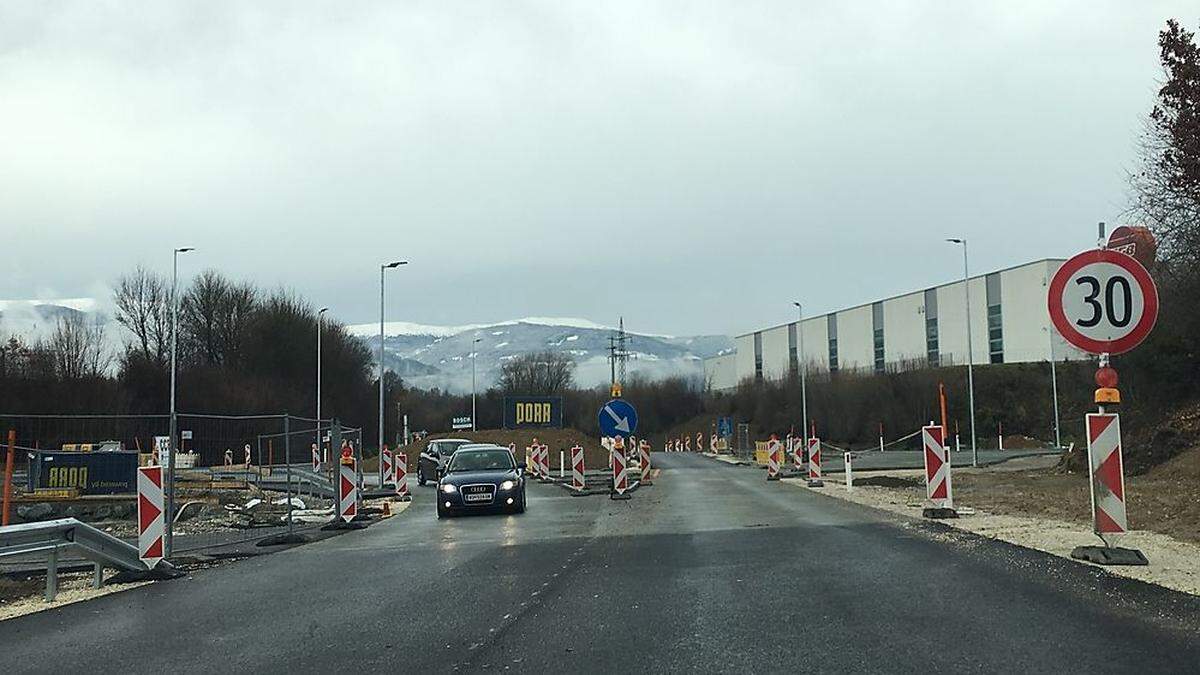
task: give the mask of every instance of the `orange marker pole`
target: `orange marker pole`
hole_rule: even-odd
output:
[[[12,489],[12,479],[14,468],[14,464],[16,437],[15,429],[10,429],[8,433],[8,450],[5,463],[3,486],[2,515],[0,513],[0,525],[7,526],[10,521],[10,504]]]
[[[947,408],[947,398],[945,392],[944,384],[939,382],[939,394],[941,418],[941,424],[943,431],[943,438],[948,437]]]

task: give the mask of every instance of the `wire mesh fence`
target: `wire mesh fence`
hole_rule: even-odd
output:
[[[172,553],[214,552],[286,532],[299,532],[323,525],[334,516],[332,467],[336,467],[340,448],[329,447],[339,437],[361,462],[362,429],[336,426],[334,422],[288,415],[220,415],[187,413],[177,415],[178,436],[173,488]],[[62,415],[0,414],[0,442],[10,429],[15,433],[10,522],[27,522],[72,516],[131,542],[137,537],[136,467],[152,464],[168,465],[170,415],[117,415],[83,414]]]

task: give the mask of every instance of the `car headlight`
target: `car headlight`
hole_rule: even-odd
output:
[[[499,489],[502,491],[507,491],[513,489],[515,486],[515,482],[511,480],[506,480],[499,484]]]
[[[453,493],[457,491],[457,486],[453,484],[444,484],[440,486],[442,492],[448,494]]]

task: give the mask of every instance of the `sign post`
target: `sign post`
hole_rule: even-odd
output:
[[[650,477],[651,471],[650,446],[649,442],[643,439],[638,442],[638,447],[640,467],[640,485],[645,486],[653,485]]]
[[[767,480],[770,481],[780,480],[781,462],[782,452],[780,442],[773,434],[767,444]]]
[[[1121,250],[1102,248],[1083,252],[1066,261],[1055,274],[1048,287],[1048,308],[1053,325],[1067,342],[1083,351],[1099,355],[1099,367],[1095,375],[1096,388],[1094,399],[1099,411],[1085,415],[1093,530],[1104,546],[1079,546],[1071,552],[1071,557],[1101,564],[1147,565],[1148,561],[1139,550],[1116,547],[1116,537],[1128,530],[1119,415],[1107,411],[1105,407],[1121,403],[1117,372],[1111,365],[1111,355],[1130,351],[1146,338],[1156,323],[1159,305],[1156,285],[1143,264],[1132,256],[1139,251],[1135,243]],[[1140,254],[1148,262],[1153,250],[1151,237],[1149,251],[1143,246]]]
[[[407,457],[406,453],[397,451],[394,457],[393,472],[396,496],[401,501],[411,501],[407,483]]]
[[[357,499],[358,495],[357,484],[357,477],[353,452],[350,448],[346,446],[343,450],[339,468],[338,494],[339,500],[339,516],[347,523],[351,522],[357,514]]]
[[[572,488],[580,493],[586,489],[585,465],[584,452],[582,447],[578,445],[574,445],[571,449],[572,465]]]
[[[138,502],[137,508],[138,518],[138,545],[139,557],[148,569],[153,569],[164,557],[163,541],[165,529],[163,498],[163,468],[159,466],[138,467],[137,476]]]
[[[821,469],[821,444],[819,438],[813,436],[808,439],[808,487],[813,488],[824,486]]]
[[[931,423],[921,429],[927,494],[927,502],[923,512],[923,517],[939,519],[959,517],[953,505],[950,458],[945,442],[943,427]]]

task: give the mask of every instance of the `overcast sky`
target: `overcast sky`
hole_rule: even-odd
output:
[[[579,2],[195,3],[33,1],[0,4],[0,299],[99,295],[118,275],[140,262],[169,274],[172,246],[199,247],[180,261],[185,276],[210,267],[267,287],[289,286],[350,324],[378,319],[378,263],[406,257],[409,267],[389,273],[389,320],[460,324],[527,316],[576,316],[657,333],[741,332],[790,319],[796,297],[817,313],[953,279],[961,273],[959,250],[941,242],[946,235],[970,238],[973,271],[983,272],[1043,257],[1065,256],[1094,243],[1095,222],[1119,220],[1138,136],[1159,80],[1156,33],[1171,16],[1196,29],[1200,7],[1189,2]]]

